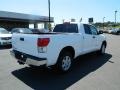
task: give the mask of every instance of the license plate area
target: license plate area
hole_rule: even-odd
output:
[[[25,54],[18,52],[17,53],[16,51],[15,56],[19,61],[26,62],[27,57],[26,56]]]

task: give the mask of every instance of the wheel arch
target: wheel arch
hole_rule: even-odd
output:
[[[75,55],[75,51],[73,47],[71,46],[67,46],[62,49],[61,50],[59,54],[59,56],[63,53],[66,52],[70,52],[70,54],[71,52],[73,59]],[[58,58],[59,58],[60,57],[58,57]]]
[[[56,67],[59,71],[60,69],[60,73],[62,70],[62,72],[66,72],[68,71],[63,71],[61,65],[60,67],[61,63],[60,65],[61,61],[61,57],[65,54],[66,51],[66,55],[69,51],[72,56],[72,60],[73,59],[75,55],[75,51],[73,47],[71,46],[67,46],[63,48],[62,48],[58,56],[58,58],[56,64],[52,66],[56,69]]]

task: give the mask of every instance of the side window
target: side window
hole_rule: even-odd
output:
[[[98,35],[98,31],[97,30],[94,26],[90,26],[91,31],[93,35]]]
[[[86,24],[84,24],[85,35],[86,34],[92,34],[91,31],[90,26]]]

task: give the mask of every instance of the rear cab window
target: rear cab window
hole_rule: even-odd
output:
[[[56,25],[56,26],[53,31],[54,32],[58,32],[71,33],[78,33],[78,25],[76,24],[60,24]]]

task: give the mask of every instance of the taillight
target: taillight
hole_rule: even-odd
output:
[[[37,45],[39,47],[44,47],[48,46],[48,45],[50,41],[50,39],[48,38],[38,38]]]

